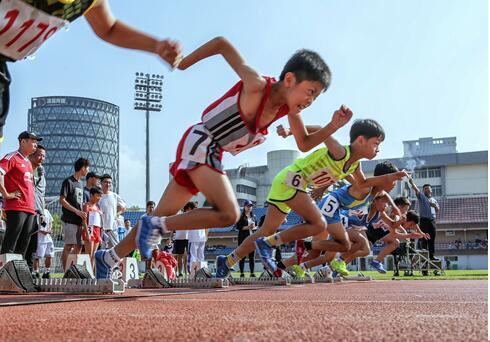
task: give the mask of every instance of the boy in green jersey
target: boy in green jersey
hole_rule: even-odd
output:
[[[277,271],[277,265],[272,256],[272,249],[276,246],[307,237],[324,233],[327,226],[325,220],[315,203],[307,193],[308,187],[321,188],[331,185],[342,179],[346,179],[351,183],[361,187],[379,186],[407,176],[404,171],[366,179],[360,167],[360,158],[372,159],[376,156],[380,143],[384,140],[385,134],[381,126],[374,120],[366,119],[355,121],[350,130],[350,145],[344,147],[334,139],[330,137],[325,140],[326,147],[320,148],[304,158],[299,159],[282,170],[274,179],[267,201],[269,205],[264,223],[256,233],[250,236],[235,250],[227,256],[217,256],[217,277],[227,277],[232,266],[257,247],[266,268],[273,272]],[[337,238],[331,242],[330,250],[342,251],[349,251],[350,243],[341,223],[327,227],[329,232]],[[292,209],[306,221],[279,233],[275,232]],[[278,134],[284,137],[291,135],[290,131],[278,126]],[[315,131],[319,127],[309,126],[307,131]]]

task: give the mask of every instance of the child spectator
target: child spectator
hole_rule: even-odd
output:
[[[37,248],[33,267],[34,269],[34,273],[37,278],[40,278],[39,267],[40,262],[39,261],[40,258],[45,258],[45,269],[42,278],[49,279],[50,277],[50,273],[51,261],[54,256],[54,246],[51,234],[52,232],[52,225],[53,219],[49,211],[45,207],[44,212],[44,219],[38,223]]]
[[[86,254],[88,254],[93,268],[95,267],[94,260],[94,254],[102,240],[101,236],[102,218],[102,212],[98,204],[101,198],[103,193],[100,187],[94,187],[90,189],[90,198],[88,202],[84,204],[84,210],[87,214],[87,219],[84,223],[84,227],[82,233],[82,238],[84,242],[85,250]]]

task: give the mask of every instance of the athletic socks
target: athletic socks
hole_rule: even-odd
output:
[[[272,247],[279,246],[283,243],[282,242],[280,238],[280,234],[275,234],[265,238],[265,242],[270,246]]]
[[[162,229],[161,233],[163,234],[169,231],[168,230],[166,224],[166,217],[160,217],[155,216],[151,217],[151,223],[161,228]]]
[[[121,260],[121,259],[116,253],[114,247],[106,251],[106,253],[104,253],[104,262],[112,268],[114,268]]]
[[[237,253],[233,252],[228,255],[227,256],[226,265],[230,268],[234,268],[232,267],[240,261],[240,258],[235,254]]]

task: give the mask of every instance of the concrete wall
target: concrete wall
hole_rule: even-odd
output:
[[[487,193],[488,187],[488,164],[474,164],[470,165],[450,165],[446,167],[446,182],[445,187],[446,191],[446,195],[468,194],[475,193]]]

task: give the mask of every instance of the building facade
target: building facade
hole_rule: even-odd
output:
[[[118,193],[119,183],[119,106],[100,100],[80,97],[57,96],[31,98],[31,107],[28,111],[28,129],[44,137],[42,144],[46,147],[47,153],[45,164],[46,177],[47,183],[46,196],[58,196],[63,179],[74,173],[73,163],[80,157],[87,158],[91,164],[91,170],[99,174],[109,173],[113,178],[113,190]]]

